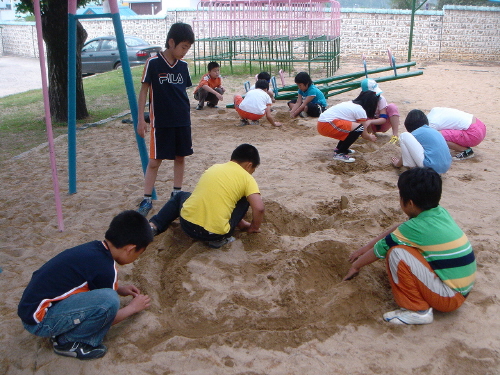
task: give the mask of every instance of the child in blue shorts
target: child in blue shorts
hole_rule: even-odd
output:
[[[152,207],[152,194],[159,167],[164,159],[174,160],[174,186],[171,196],[181,191],[184,173],[184,157],[193,154],[191,135],[190,102],[185,89],[192,84],[186,61],[182,60],[195,40],[193,31],[190,25],[183,23],[174,23],[168,33],[164,51],[147,60],[144,69],[138,103],[139,114],[144,112],[147,97],[149,92],[149,107],[151,129],[150,146],[150,157],[145,175],[144,196],[138,210],[143,216],[147,216]],[[142,138],[147,133],[148,127],[143,116],[139,116],[138,133]]]
[[[53,349],[56,354],[85,360],[103,357],[107,351],[107,347],[101,343],[111,326],[138,312],[150,307],[150,298],[133,285],[118,285],[116,264],[123,265],[131,263],[139,257],[153,240],[153,234],[146,219],[136,211],[130,210],[121,213],[112,220],[103,241],[93,241],[65,250],[54,257],[33,273],[31,280],[25,290],[18,307],[18,313],[26,330],[34,335],[51,338]],[[127,306],[120,308],[120,296],[132,296],[133,298]]]

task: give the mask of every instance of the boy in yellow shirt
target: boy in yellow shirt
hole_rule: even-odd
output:
[[[156,215],[151,218],[150,225],[155,235],[165,231],[176,218],[180,217],[181,228],[192,238],[203,241],[207,241],[209,246],[213,248],[218,248],[234,240],[233,233],[235,229],[245,230],[249,233],[258,233],[264,216],[264,206],[258,186],[252,174],[260,163],[260,157],[257,149],[249,144],[242,144],[233,151],[229,162],[222,164],[216,164],[206,170],[202,175],[193,192],[181,192],[173,196]],[[243,219],[249,207],[252,207],[252,221],[248,222]]]

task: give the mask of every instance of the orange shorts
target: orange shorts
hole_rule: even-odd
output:
[[[340,140],[345,140],[348,135],[352,129],[352,122],[347,120],[334,119],[332,122],[317,122],[317,129],[319,134],[324,136],[329,137]]]
[[[446,312],[453,311],[460,307],[466,299],[461,293],[455,291],[445,284],[436,274],[420,252],[416,249],[412,247],[402,245],[398,245],[390,248],[386,256],[386,266],[393,295],[396,302],[400,307],[414,311],[426,310],[431,307],[439,311]]]
[[[254,121],[258,120],[264,116],[264,114],[260,115],[244,111],[239,108],[240,103],[244,100],[241,96],[237,95],[234,99],[234,105],[236,110],[240,116],[241,118],[246,119],[253,121]]]

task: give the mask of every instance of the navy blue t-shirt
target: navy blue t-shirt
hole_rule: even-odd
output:
[[[101,241],[93,241],[63,251],[51,259],[39,269],[33,273],[31,280],[25,290],[18,306],[18,314],[24,323],[31,325],[41,322],[51,305],[76,293],[105,288],[117,289],[117,271],[114,260],[110,252]]]
[[[150,116],[151,124],[156,128],[183,127],[191,125],[190,114],[190,102],[185,88],[192,86],[189,70],[186,62],[182,60],[178,60],[171,66],[160,52],[155,56],[148,59],[144,68],[143,76],[141,82],[150,84]]]

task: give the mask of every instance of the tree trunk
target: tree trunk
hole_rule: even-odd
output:
[[[46,44],[48,69],[49,93],[50,106],[52,118],[56,121],[67,121],[68,98],[67,83],[68,39],[68,27],[67,2],[63,2],[60,6],[51,7],[42,17],[43,37]],[[76,96],[76,115],[77,119],[82,119],[88,117],[81,73],[81,54],[80,52],[87,37],[87,33],[79,21],[77,21],[77,49],[76,53],[77,57]]]

